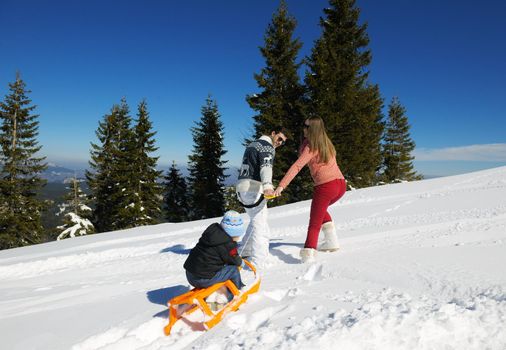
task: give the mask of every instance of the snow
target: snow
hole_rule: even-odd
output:
[[[88,206],[84,204],[80,204],[79,209],[82,211],[92,211],[92,209]]]
[[[427,349],[506,349],[506,167],[462,175],[351,191],[329,209],[337,226],[341,247],[337,253],[320,253],[315,264],[301,265],[298,253],[305,238],[310,201],[270,209],[271,240],[270,257],[263,272],[260,291],[249,298],[248,302],[210,331],[204,331],[197,319],[177,322],[169,338],[162,334],[167,321],[167,300],[186,291],[188,287],[182,264],[205,228],[220,218],[192,222],[151,226],[81,237],[0,252],[0,332],[4,349],[206,349]]]
[[[69,237],[73,238],[77,235],[87,235],[87,230],[93,227],[93,224],[87,219],[83,218],[72,212],[70,212],[65,215],[70,217],[70,221],[75,224],[61,232],[57,239],[58,240],[65,239],[63,238]],[[58,229],[63,229],[65,226],[59,226]],[[82,205],[81,208],[86,207],[85,205]]]

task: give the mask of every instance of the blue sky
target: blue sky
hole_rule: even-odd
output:
[[[244,96],[259,91],[252,76],[265,65],[257,47],[262,46],[265,30],[278,5],[277,1],[258,0],[254,1],[164,1],[160,0],[132,1],[35,1],[0,0],[0,97],[6,96],[8,82],[12,82],[18,69],[32,92],[31,97],[40,115],[40,142],[49,161],[72,167],[82,167],[87,161],[98,122],[124,96],[134,113],[140,99],[146,98],[155,130],[161,165],[186,162],[192,147],[191,128],[200,117],[200,110],[208,94],[217,100],[225,128],[225,144],[229,165],[239,165],[243,150],[240,142],[251,132],[253,110],[249,109]],[[411,124],[411,135],[417,145],[415,165],[420,172],[429,175],[447,175],[506,164],[506,85],[504,81],[506,74],[506,3],[500,0],[468,1],[447,1],[363,0],[356,2],[361,9],[361,22],[367,22],[373,61],[370,67],[370,81],[379,84],[386,107],[393,96],[398,96],[405,107]],[[309,54],[313,43],[320,35],[319,19],[329,2],[321,0],[288,0],[289,11],[298,21],[296,35],[304,43],[299,58]]]

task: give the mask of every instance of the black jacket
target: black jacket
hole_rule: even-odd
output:
[[[214,223],[205,230],[196,246],[192,249],[187,259],[184,264],[184,268],[197,277],[210,279],[226,265],[232,265],[241,266],[242,260],[237,251],[237,244],[224,230],[219,223]]]

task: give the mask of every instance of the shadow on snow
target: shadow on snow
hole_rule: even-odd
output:
[[[290,243],[280,242],[278,243],[271,243],[269,246],[270,253],[278,258],[287,264],[300,264],[300,259],[293,257],[293,255],[285,253],[280,249],[276,249],[282,246],[292,246],[300,248],[303,248],[303,244],[299,243]]]
[[[165,248],[160,251],[160,253],[168,253],[168,252],[177,254],[182,255],[187,255],[190,253],[191,249],[185,248],[185,245],[181,244],[177,244],[170,247]]]
[[[165,306],[166,307],[169,300],[177,296],[187,292],[189,290],[188,286],[182,285],[175,286],[149,291],[147,293],[147,299],[152,303]],[[152,317],[160,317],[167,318],[168,316],[168,312],[166,308],[165,310],[158,313]]]

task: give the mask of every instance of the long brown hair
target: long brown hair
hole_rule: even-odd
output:
[[[336,154],[336,150],[330,139],[327,135],[324,124],[323,120],[319,117],[311,117],[307,119],[305,123],[309,125],[307,136],[309,147],[312,152],[317,151],[319,155],[319,162],[328,163],[331,158],[335,158]]]

